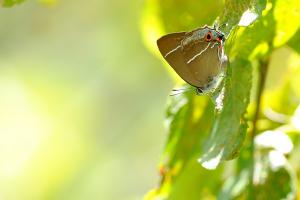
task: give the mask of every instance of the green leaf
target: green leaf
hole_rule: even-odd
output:
[[[201,98],[194,95],[195,94],[184,94],[171,98],[168,107],[167,112],[166,123],[168,127],[169,131],[169,137],[162,158],[162,162],[167,164],[170,169],[175,167],[179,161],[184,163],[193,155],[194,151],[199,152],[198,146],[202,139],[208,132],[212,120],[213,110],[213,105],[208,100],[208,98]]]
[[[206,144],[204,153],[199,160],[203,167],[210,169],[215,169],[221,161],[232,159],[236,157],[244,140],[247,128],[246,121],[244,117],[250,98],[250,94],[252,83],[252,67],[248,59],[252,52],[254,46],[258,44],[260,40],[253,41],[245,40],[246,36],[242,34],[237,35],[233,32],[228,39],[229,43],[226,48],[229,52],[229,58],[231,58],[231,53],[236,54],[238,51],[238,55],[232,55],[233,60],[231,65],[228,69],[227,78],[225,80],[225,85],[223,101],[223,107],[220,113],[216,116],[211,133],[211,138]],[[239,22],[243,13],[250,10],[260,16],[266,5],[266,1],[238,1],[226,0],[224,11],[220,18],[220,23],[225,22],[229,24],[224,30],[225,33],[229,33]],[[236,52],[230,51],[234,45],[240,45],[235,40],[236,36],[243,41],[243,45],[237,48],[233,48]],[[248,30],[244,30],[247,34]]]
[[[210,169],[215,169],[219,164],[222,161],[234,158],[237,154],[241,146],[245,136],[246,131],[246,127],[245,120],[242,115],[244,115],[249,102],[251,86],[252,73],[252,69],[250,63],[246,60],[238,60],[233,62],[228,70],[228,71],[233,70],[229,77],[226,81],[225,86],[225,94],[223,108],[220,114],[217,115],[215,120],[213,126],[210,140],[206,144],[205,153],[199,160],[204,167]]]
[[[6,7],[10,7],[16,4],[18,4],[24,1],[25,0],[3,0],[2,6]]]
[[[202,145],[210,130],[213,117],[213,105],[209,98],[203,98],[190,93],[179,95],[168,99],[170,100],[168,104],[166,122],[169,134],[168,140],[163,154],[161,158],[160,166],[161,176],[161,185],[156,191],[155,197],[160,196],[167,196],[173,192],[175,192],[174,185],[180,184],[181,180],[177,180],[185,170],[188,163],[196,163],[196,157],[200,154]],[[198,171],[205,170],[198,165],[196,171],[188,173],[198,173]],[[150,194],[146,199],[155,199]],[[191,192],[198,192],[196,190]],[[197,179],[199,182],[201,179]]]
[[[223,105],[223,111],[216,117],[211,134],[212,136],[210,140],[207,144],[205,154],[199,159],[203,166],[212,169],[216,168],[221,161],[234,158],[243,142],[246,130],[246,123],[243,117],[248,106],[251,87],[252,73],[252,68],[249,61],[258,58],[267,60],[272,49],[272,42],[275,35],[275,22],[272,7],[267,7],[262,17],[252,26],[248,28],[240,28],[230,36],[227,51],[232,59],[232,74],[229,73],[227,82],[229,83],[225,85],[225,92]],[[259,13],[263,7],[264,9],[265,3],[260,2]],[[230,82],[237,83],[235,84],[230,84]],[[264,31],[264,35],[260,33]],[[244,7],[243,4],[239,7]]]
[[[263,9],[265,8],[266,4],[266,0],[251,0],[253,1],[247,0],[242,0],[238,1],[234,0],[226,0],[225,3],[225,7],[222,14],[220,15],[220,19],[218,23],[222,25],[223,24],[227,24],[227,25],[223,30],[227,36],[233,28],[237,26],[242,17],[244,12],[250,11],[253,13],[257,14],[257,16],[260,16]]]

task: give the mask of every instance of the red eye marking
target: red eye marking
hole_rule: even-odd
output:
[[[210,32],[209,31],[205,37],[205,41],[210,42],[212,39],[212,33]]]

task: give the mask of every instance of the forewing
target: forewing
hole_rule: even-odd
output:
[[[194,86],[199,87],[201,86],[199,82],[195,77],[191,70],[189,70],[184,58],[182,49],[183,50],[181,42],[184,38],[186,34],[185,32],[180,32],[182,33],[174,33],[166,35],[159,39],[157,42],[158,47],[162,55],[173,69],[174,69],[179,76],[188,83]]]

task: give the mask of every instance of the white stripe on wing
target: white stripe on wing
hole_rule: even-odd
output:
[[[165,58],[170,54],[174,52],[182,46],[180,45],[178,46],[172,50],[170,51],[164,56]]]
[[[188,60],[187,64],[191,63],[194,59],[201,55],[201,54],[207,50],[210,45],[210,43],[208,43],[208,44],[205,49],[204,49],[199,53],[194,56],[189,60]]]

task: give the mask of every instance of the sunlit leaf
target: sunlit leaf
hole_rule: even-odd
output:
[[[262,110],[265,112],[270,110],[270,109],[276,113],[283,114],[289,116],[293,114],[300,102],[300,91],[298,85],[300,83],[298,78],[300,74],[299,65],[300,67],[299,61],[300,62],[299,56],[293,51],[289,48],[280,48],[274,51],[273,52],[270,59],[270,63],[269,72],[267,78],[266,87],[262,99]],[[272,119],[272,113],[267,117]]]
[[[287,154],[291,152],[293,148],[293,146],[292,142],[288,136],[284,133],[283,132],[278,130],[273,130],[275,131],[266,131],[255,137],[255,144],[257,147],[258,148],[272,148],[284,154]]]
[[[266,0],[242,0],[238,1],[232,0],[226,0],[225,3],[225,7],[222,14],[220,16],[219,24],[227,24],[227,26],[222,29],[226,34],[229,34],[232,29],[239,24],[240,21],[243,20],[244,13],[251,12],[253,16],[254,14],[256,15],[255,19],[252,19],[250,23],[248,25],[252,23],[260,16],[266,5]]]
[[[300,26],[300,1],[296,0],[278,0],[274,2],[274,18],[276,22],[276,34],[274,40],[274,46],[276,47],[280,46],[284,44],[296,33]]]
[[[258,14],[250,10],[248,10],[244,12],[238,24],[240,26],[249,26],[251,24],[257,19],[258,15]]]
[[[252,194],[249,193],[250,182],[249,176],[251,173],[251,169],[247,162],[243,156],[238,158],[238,165],[240,165],[235,174],[230,176],[225,182],[221,191],[218,197],[221,200],[244,199],[294,199],[297,191],[296,184],[296,176],[295,172],[282,152],[275,150],[277,148],[277,144],[281,142],[282,136],[277,137],[275,132],[275,140],[269,132],[266,134],[264,133],[256,136],[255,141],[262,141],[263,137],[265,137],[263,141],[269,144],[264,145],[256,143],[254,162],[254,169],[253,184],[254,190]],[[243,153],[251,154],[250,149],[244,149]],[[285,134],[284,139],[290,141]],[[284,144],[287,141],[283,141]],[[265,140],[266,138],[270,141]]]

